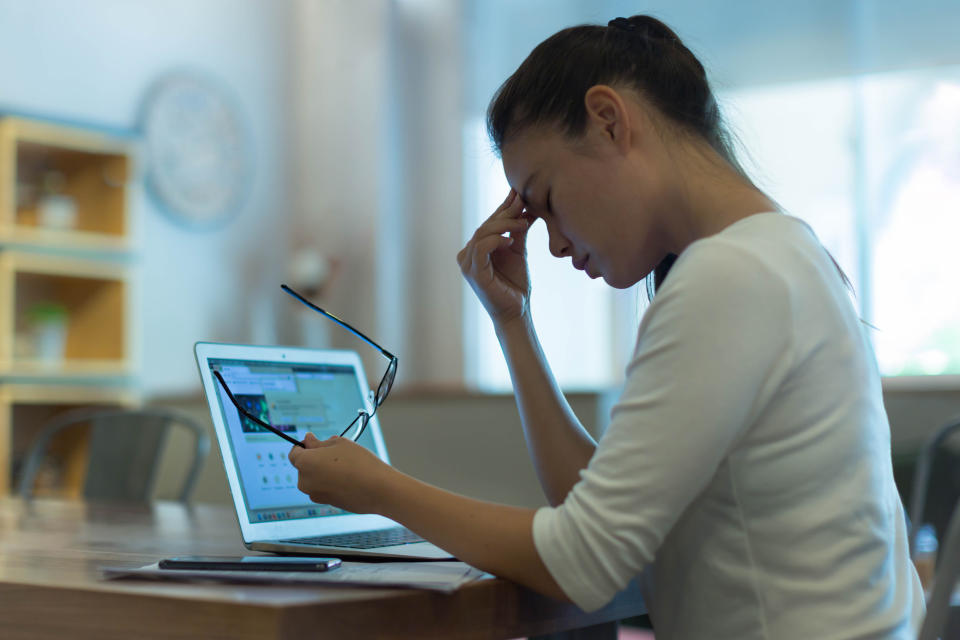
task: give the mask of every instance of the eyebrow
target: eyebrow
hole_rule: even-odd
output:
[[[520,196],[522,200],[525,204],[529,204],[529,194],[528,192],[532,183],[539,173],[539,169],[529,176],[520,192]]]

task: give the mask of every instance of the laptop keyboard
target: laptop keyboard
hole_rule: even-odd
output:
[[[288,542],[321,546],[343,547],[357,549],[366,549],[423,542],[423,539],[404,527],[395,527],[386,529],[370,531],[292,539],[282,541]]]

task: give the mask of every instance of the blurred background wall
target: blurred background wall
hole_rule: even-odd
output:
[[[929,315],[925,300],[954,300],[958,263],[952,255],[936,254],[938,278],[914,277],[936,287],[921,300],[906,286],[885,292],[876,259],[880,204],[870,187],[882,173],[871,164],[886,148],[873,152],[863,132],[873,117],[870,80],[914,71],[952,88],[960,85],[960,7],[945,0],[923,0],[907,4],[883,0],[814,1],[805,3],[528,0],[170,0],[132,3],[119,0],[0,0],[0,111],[140,136],[138,112],[153,81],[170,70],[191,69],[214,77],[232,94],[250,143],[252,168],[246,195],[229,218],[214,229],[190,229],[169,216],[136,181],[136,391],[150,403],[180,406],[207,421],[191,348],[196,340],[297,344],[356,348],[374,383],[385,365],[378,356],[282,297],[277,284],[294,276],[297,256],[336,263],[320,301],[401,356],[397,388],[382,411],[384,433],[399,467],[465,493],[528,504],[539,496],[523,447],[500,356],[486,321],[461,279],[454,258],[466,239],[504,193],[503,174],[482,133],[482,115],[491,95],[538,41],[566,26],[648,11],[668,22],[703,61],[753,161],[758,181],[802,217],[811,206],[811,222],[854,280],[863,317],[873,320],[883,300],[897,299],[907,321]],[[586,423],[599,433],[618,388],[645,301],[638,290],[613,294],[581,279],[565,264],[548,259],[542,237],[531,235],[535,310],[548,356]],[[960,371],[950,359],[960,348],[948,345],[938,375],[889,376],[886,394],[897,454],[909,457],[927,432],[960,409]],[[222,469],[214,456],[197,498],[226,501]],[[954,217],[923,218],[923,233],[932,238],[960,213],[954,190],[941,205]],[[803,167],[781,164],[803,142]],[[837,193],[827,206],[795,194]],[[956,169],[955,146],[947,148],[943,174]],[[801,98],[824,109],[789,111]],[[467,457],[472,461],[454,473],[443,465]],[[960,318],[951,306],[943,322],[952,327]],[[174,442],[168,465],[175,470],[179,456]],[[492,481],[485,469],[504,469]],[[823,162],[808,160],[819,148]]]
[[[264,287],[281,279],[290,226],[289,144],[290,20],[286,3],[216,1],[147,3],[106,0],[93,2],[2,0],[0,10],[0,111],[33,117],[52,118],[108,131],[137,132],[139,111],[150,86],[160,75],[178,68],[197,70],[217,78],[235,95],[255,159],[249,195],[226,226],[199,233],[178,225],[139,189],[134,206],[138,250],[133,258],[139,273],[136,305],[140,384],[145,394],[197,391],[196,368],[190,357],[192,344],[199,339],[274,341],[276,296],[265,295]]]

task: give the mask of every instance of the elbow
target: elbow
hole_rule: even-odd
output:
[[[548,502],[549,506],[555,508],[561,506],[566,500],[573,487],[579,479],[579,477],[575,479],[573,483],[569,483],[565,486],[561,487],[544,487],[544,492]]]
[[[574,604],[572,600],[562,589],[549,572],[545,572],[541,577],[537,584],[533,586],[534,590],[545,596],[563,603]]]

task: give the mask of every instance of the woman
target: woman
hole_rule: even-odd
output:
[[[493,98],[487,122],[513,190],[458,255],[460,267],[492,319],[509,366],[529,448],[550,506],[535,511],[481,502],[441,491],[397,472],[349,440],[309,438],[309,449],[290,452],[303,490],[318,502],[391,517],[473,565],[590,610],[601,607],[632,578],[642,573],[648,606],[659,638],[910,638],[923,616],[922,591],[908,558],[903,510],[892,477],[889,435],[874,356],[845,288],[845,278],[806,224],[785,214],[746,178],[734,159],[702,66],[668,27],[648,16],[562,30],[537,47]],[[594,443],[563,399],[538,344],[530,314],[525,252],[526,231],[536,219],[545,222],[552,254],[617,288],[631,287],[653,273],[656,294],[643,317],[624,391],[603,438]]]

